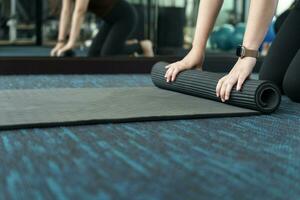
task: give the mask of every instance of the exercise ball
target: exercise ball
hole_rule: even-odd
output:
[[[225,50],[229,50],[233,48],[230,38],[232,37],[235,30],[233,25],[228,24],[223,24],[216,33],[216,45],[218,49]]]
[[[210,36],[209,41],[212,49],[216,49],[217,47],[217,42],[216,44],[217,38],[216,40],[217,36],[217,33],[218,29],[217,29],[213,31]]]
[[[246,24],[241,22],[241,23],[236,24],[235,29],[235,31],[241,32],[245,32],[246,28]]]
[[[244,23],[241,23],[237,24],[234,32],[231,38],[230,37],[232,47],[234,48],[243,43],[243,39],[246,28],[246,25]]]

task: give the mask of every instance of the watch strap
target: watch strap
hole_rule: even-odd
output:
[[[258,58],[259,54],[259,51],[257,50],[252,50],[245,48],[245,55],[242,57],[251,57]]]

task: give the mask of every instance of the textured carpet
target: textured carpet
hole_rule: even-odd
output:
[[[300,105],[293,103],[284,97],[281,106],[277,112],[271,115],[234,118],[207,119],[121,124],[114,124],[65,128],[39,129],[0,132],[0,199],[139,199],[143,200],[166,199],[196,199],[300,199]],[[12,76],[0,77],[0,89],[28,88],[97,87],[148,86],[152,84],[149,76],[139,76],[121,75],[119,76]]]

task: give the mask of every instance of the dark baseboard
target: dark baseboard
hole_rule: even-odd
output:
[[[158,56],[153,58],[117,57],[93,58],[61,58],[39,57],[0,57],[0,75],[40,74],[146,74],[150,73],[152,66],[159,61],[172,62],[178,61],[183,57],[179,56]],[[228,72],[234,65],[237,59],[235,56],[224,54],[210,53],[205,56],[204,70],[215,72]],[[262,61],[260,58],[253,72],[258,72]]]

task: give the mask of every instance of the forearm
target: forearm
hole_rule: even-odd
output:
[[[268,30],[269,25],[272,20],[273,16],[274,16],[278,1],[279,0],[251,0],[250,8],[249,13],[246,31],[244,37],[243,45],[248,48],[250,49],[254,49],[254,50],[258,49],[262,42]]]
[[[193,48],[199,49],[201,50],[205,49],[207,41],[211,31],[212,31],[214,25],[219,12],[222,6],[223,2],[223,0],[201,0],[200,2],[197,21],[196,29],[193,44]]]
[[[71,20],[72,6],[73,6],[71,1],[67,0],[64,0],[63,3],[63,5],[61,11],[59,27],[59,32],[58,39],[59,41],[63,41],[65,40],[67,35],[69,31],[69,27]]]
[[[75,44],[78,37],[80,33],[81,26],[83,23],[85,16],[86,10],[87,12],[87,8],[89,1],[87,0],[77,0],[73,14],[71,28],[70,34],[69,43],[70,44],[74,45]]]

